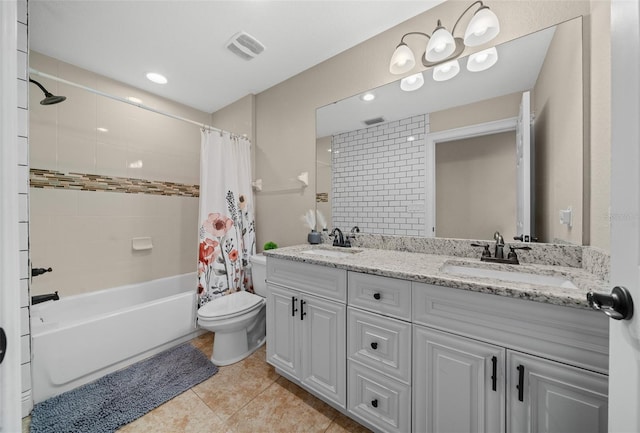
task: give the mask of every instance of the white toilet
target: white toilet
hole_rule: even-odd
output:
[[[229,365],[244,359],[264,344],[266,337],[266,257],[261,254],[250,257],[252,277],[255,294],[244,291],[237,292],[214,299],[198,309],[197,320],[200,327],[215,333],[213,349],[211,360],[217,366]]]

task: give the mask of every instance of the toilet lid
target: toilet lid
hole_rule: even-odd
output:
[[[205,318],[221,318],[227,316],[240,314],[255,307],[257,305],[263,302],[263,298],[257,295],[245,291],[241,291],[217,298],[198,309],[198,316]]]

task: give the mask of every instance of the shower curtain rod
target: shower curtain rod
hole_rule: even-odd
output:
[[[89,92],[137,107],[149,111],[175,119],[196,125],[204,129],[221,133],[228,133],[233,137],[242,138],[246,138],[246,136],[242,136],[199,122],[159,110],[140,103],[133,102],[125,98],[103,92],[80,84],[69,81],[59,77],[42,72],[32,68],[28,68],[30,73],[78,88],[85,90]]]

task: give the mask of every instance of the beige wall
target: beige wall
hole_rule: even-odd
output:
[[[496,230],[506,237],[516,232],[516,168],[514,162],[516,158],[515,145],[515,131],[500,133],[436,144],[436,236],[469,239],[490,239]]]
[[[263,178],[266,184],[278,184],[302,171],[310,171],[310,179],[315,179],[315,108],[393,81],[399,78],[388,73],[388,64],[391,53],[405,32],[434,28],[439,17],[450,28],[469,2],[448,1],[314,67],[261,93],[256,96],[256,176]],[[564,1],[515,0],[511,1],[495,1],[487,3],[501,20],[501,32],[494,43],[501,43],[581,15],[589,16],[592,3],[588,0]],[[299,216],[314,205],[315,182],[302,193],[291,193],[256,197],[258,246],[266,239],[272,239],[284,246],[306,242],[306,229],[299,221]],[[591,134],[605,131],[609,125],[601,118],[591,120]],[[593,34],[608,33],[608,23],[603,18],[594,22]],[[407,41],[416,52],[424,47],[424,41],[416,38]],[[600,207],[592,212],[597,213],[608,206],[608,195],[597,202]],[[592,67],[602,71],[609,67],[609,62],[593,62]],[[599,235],[591,238],[608,239],[608,227],[603,226]],[[608,146],[603,143],[591,143],[591,155],[598,151],[593,147]],[[407,75],[418,72],[421,68],[417,67]],[[461,27],[467,23],[463,19]]]
[[[581,40],[576,40],[576,35],[581,35],[581,22],[575,20],[558,27],[552,40],[533,92],[532,98],[535,117],[535,207],[536,234],[539,238],[551,242],[567,242],[579,245],[583,244],[583,147],[583,88],[582,75],[583,63],[582,52],[571,48],[579,44]],[[559,220],[559,211],[571,207],[573,214],[573,223],[571,227],[561,224]]]
[[[30,231],[31,259],[34,267],[52,267],[54,271],[33,279],[32,295],[57,291],[64,296],[195,271],[197,256],[198,198],[110,192],[30,188]],[[189,184],[199,184],[200,131],[197,126],[173,119],[50,80],[33,76],[53,93],[68,96],[65,102],[51,106],[38,105],[43,94],[33,85],[30,92],[30,161],[32,169],[42,169]],[[210,115],[152,95],[31,51],[30,60],[32,68],[121,97],[136,96],[146,105],[207,124],[212,123]],[[133,237],[152,237],[153,249],[149,251],[133,251],[131,244]],[[142,160],[142,167],[132,168],[128,164]],[[107,128],[108,132],[97,131],[97,127]]]
[[[430,132],[438,132],[478,124],[517,117],[518,116],[520,103],[522,99],[522,93],[515,93],[461,106],[430,113]]]

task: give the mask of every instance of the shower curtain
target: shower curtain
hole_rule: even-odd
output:
[[[251,179],[250,141],[245,138],[215,131],[203,130],[201,145],[199,231],[198,285],[199,305],[203,305],[215,298],[242,290],[253,292],[251,276],[247,266],[249,257],[255,253],[255,228]]]

